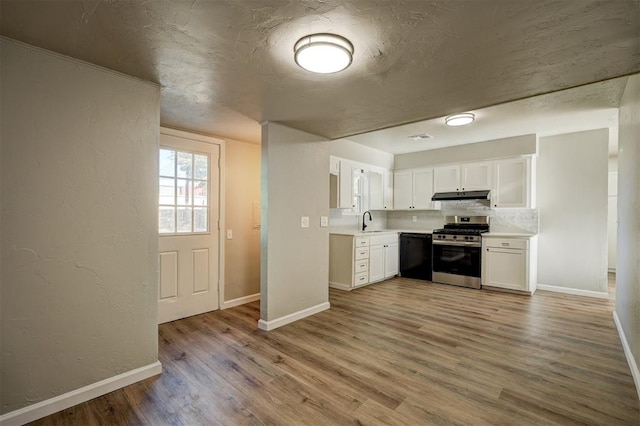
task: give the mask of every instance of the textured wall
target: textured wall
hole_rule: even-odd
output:
[[[618,235],[616,297],[616,311],[636,362],[640,363],[640,202],[640,75],[635,75],[629,78],[621,103],[619,121],[618,200]],[[640,396],[640,383],[635,383],[639,390]]]
[[[328,216],[329,182],[329,144],[319,137],[275,123],[268,123],[263,126],[262,149],[262,217],[261,242],[261,320],[271,321],[296,312],[328,302],[328,261],[329,239],[328,227],[320,228],[320,216]],[[300,216],[309,216],[311,227],[302,229],[300,225]]]
[[[537,195],[540,218],[538,272],[538,284],[607,293],[607,226],[608,128],[576,133],[540,138],[537,177]]]
[[[395,155],[395,170],[435,166],[445,164],[469,162],[492,160],[492,159],[535,154],[537,153],[537,135],[531,134],[476,143],[437,149],[407,154]]]
[[[1,411],[5,413],[157,361],[157,148],[159,128],[159,89],[152,85],[102,69],[3,40],[1,46],[2,160],[2,289]]]
[[[260,153],[261,149],[260,145],[226,139],[225,144],[225,215],[226,229],[233,230],[233,239],[225,241],[225,301],[231,300],[260,292],[260,227],[254,227],[253,219],[253,203],[260,203]],[[220,235],[225,238],[224,230]]]

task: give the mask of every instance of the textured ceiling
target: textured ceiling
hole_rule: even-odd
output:
[[[259,121],[278,121],[331,139],[492,105],[629,74],[640,71],[640,0],[580,1],[575,0],[377,1],[373,0],[327,1],[278,0],[66,1],[1,0],[0,29],[2,35],[161,84],[162,88],[161,122],[165,125],[256,142],[260,140]],[[345,71],[334,75],[312,75],[294,64],[292,46],[299,37],[316,32],[334,32],[351,39],[355,49],[353,65]]]

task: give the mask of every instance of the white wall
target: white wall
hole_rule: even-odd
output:
[[[320,216],[329,216],[329,143],[322,138],[275,123],[263,124],[262,149],[262,199],[261,260],[261,328],[267,323],[273,324],[283,317],[308,309],[328,307],[328,259],[329,239],[328,228],[320,226]],[[300,228],[300,216],[309,216],[310,228]]]
[[[615,166],[615,171],[612,171],[611,158],[609,159],[608,188],[608,269],[611,272],[615,272],[617,265],[617,205],[618,201],[617,194],[618,174],[617,169],[617,160]]]
[[[225,139],[225,222],[226,229],[232,230],[233,238],[225,241],[225,284],[224,299],[228,301],[255,294],[260,292],[260,226],[254,226],[254,203],[260,204],[260,197],[261,145]],[[225,238],[224,230],[220,235]]]
[[[392,170],[394,167],[394,156],[386,152],[371,148],[361,144],[345,139],[341,139],[337,140],[333,140],[329,142],[329,149],[330,155],[368,164],[373,165]]]
[[[537,134],[525,135],[500,139],[471,144],[449,147],[413,153],[396,155],[394,161],[396,170],[423,167],[428,167],[442,164],[481,161],[492,159],[536,154],[537,150]]]
[[[543,285],[607,293],[607,196],[608,128],[590,131],[540,138],[537,177],[537,199],[540,219],[538,269],[538,283]]]
[[[640,199],[640,74],[629,77],[619,111],[618,195],[618,249],[616,285],[616,312],[625,335],[631,352],[636,362],[635,370],[638,375],[638,364],[640,360]],[[636,386],[640,396],[640,377],[636,376]]]
[[[83,63],[3,39],[1,43],[2,173],[2,268],[1,309],[2,329],[1,374],[1,412],[6,413],[157,361],[157,155],[159,131],[159,87]]]

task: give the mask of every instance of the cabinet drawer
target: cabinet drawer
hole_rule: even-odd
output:
[[[368,283],[368,272],[363,272],[355,275],[354,285],[356,286],[366,284]]]
[[[367,272],[368,270],[369,261],[368,259],[365,259],[361,260],[357,260],[355,263],[355,273]]]
[[[370,246],[379,245],[398,243],[399,238],[397,233],[393,233],[391,234],[387,234],[377,235],[370,237]]]
[[[369,245],[369,237],[356,237],[355,240],[355,244],[356,248],[361,247],[368,247]]]
[[[362,248],[356,247],[355,252],[355,260],[368,259],[369,257],[369,249],[368,247],[364,247]]]
[[[485,238],[485,246],[493,248],[514,249],[527,249],[529,244],[528,239],[501,238]]]

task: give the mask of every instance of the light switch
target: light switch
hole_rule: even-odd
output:
[[[307,216],[302,216],[301,219],[300,224],[301,228],[309,228],[309,217]]]
[[[328,225],[328,217],[326,216],[321,216],[320,219],[320,226],[323,227],[327,227]]]
[[[233,234],[231,229],[227,229],[229,230],[226,230],[226,237],[229,241],[230,240],[233,238]]]
[[[412,222],[417,222],[417,216],[412,216]]]

